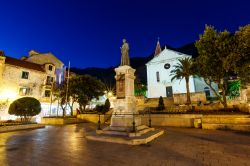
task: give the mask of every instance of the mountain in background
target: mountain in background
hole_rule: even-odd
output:
[[[108,86],[114,86],[115,84],[115,78],[114,80],[115,73],[114,68],[118,67],[118,65],[114,67],[105,68],[101,68],[93,67],[83,69],[77,68],[71,68],[71,71],[77,74],[82,75],[86,74],[97,78],[101,80]],[[134,57],[130,58],[131,67],[135,69],[136,69],[135,76],[136,74],[136,82],[144,84],[147,84],[147,79],[146,66],[145,64],[151,60],[153,58],[154,54],[155,53],[153,53],[146,57]],[[163,46],[162,49],[162,50],[166,47],[169,49],[171,49],[185,54],[192,55],[193,58],[196,58],[198,54],[197,51],[196,46],[195,48],[194,43],[189,43],[191,44],[187,44],[178,48],[174,48],[168,45]]]

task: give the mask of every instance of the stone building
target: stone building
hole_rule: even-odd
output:
[[[23,58],[22,60],[17,59],[7,56],[5,56],[3,52],[0,52],[0,99],[1,105],[0,116],[0,120],[8,119],[12,119],[15,117],[8,115],[8,105],[13,101],[18,98],[26,96],[34,97],[40,101],[42,105],[42,109],[41,116],[43,116],[50,113],[47,111],[51,111],[51,107],[57,107],[51,103],[51,89],[53,85],[53,82],[58,81],[58,77],[57,72],[58,68],[63,69],[63,63],[54,56],[50,54],[51,59],[44,57],[45,60],[39,59],[37,54],[37,59],[32,56],[27,58]]]
[[[174,69],[174,65],[177,65],[179,59],[183,58],[188,57],[192,58],[192,56],[166,48],[166,46],[164,50],[161,50],[160,42],[158,40],[157,45],[155,51],[155,55],[153,59],[151,60],[146,64],[147,70],[148,98],[159,98],[160,96],[165,97],[173,97],[174,94],[185,94],[186,92],[186,86],[185,79],[179,80],[175,80],[171,81],[172,76],[170,75],[170,71]],[[205,92],[206,96],[214,96],[214,95],[211,89],[207,86],[202,78],[194,76],[191,76],[189,80],[189,85],[190,91],[191,93],[200,92]],[[218,90],[217,84],[213,84],[214,88]]]
[[[64,79],[64,74],[65,70],[63,62],[61,62],[56,56],[51,53],[40,53],[36,51],[32,50],[28,53],[30,54],[23,60],[30,62],[31,62],[42,65],[47,64],[53,64],[55,66],[56,80],[54,80],[58,83],[56,84],[60,84]]]

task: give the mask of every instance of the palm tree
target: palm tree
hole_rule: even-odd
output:
[[[186,82],[187,98],[187,105],[191,104],[190,94],[189,83],[189,78],[192,74],[193,75],[192,65],[193,63],[192,59],[188,57],[185,58],[177,60],[179,61],[176,66],[175,64],[173,67],[175,68],[169,73],[171,73],[170,76],[172,75],[171,81],[175,80],[173,79],[178,79],[182,80],[184,77]]]

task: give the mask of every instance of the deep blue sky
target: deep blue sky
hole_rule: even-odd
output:
[[[176,47],[192,42],[198,39],[199,34],[203,32],[205,24],[210,24],[221,30],[227,29],[234,32],[238,27],[250,23],[250,1],[246,0],[163,0],[60,0],[0,0],[0,50],[4,50],[7,55],[19,58],[24,55],[27,55],[29,50],[33,49],[42,52],[51,52],[54,54],[66,64],[70,60],[72,66],[83,68],[88,67],[108,67],[120,63],[120,48],[123,38],[127,39],[130,45],[130,56],[146,56],[153,52],[157,41],[157,37],[160,37],[161,44],[167,44]]]

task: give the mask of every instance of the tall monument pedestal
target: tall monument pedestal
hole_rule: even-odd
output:
[[[107,127],[102,130],[97,130],[95,134],[86,136],[87,139],[99,141],[119,143],[134,145],[145,144],[151,141],[164,133],[164,130],[155,130],[154,128],[148,127],[145,125],[141,125],[141,118],[136,109],[136,99],[134,95],[134,85],[135,75],[134,77],[135,69],[131,68],[128,53],[128,43],[126,43],[126,40],[123,40],[124,44],[123,44],[121,52],[122,52],[122,56],[121,65],[115,69],[116,75],[115,77],[116,81],[116,94],[117,98],[114,102],[114,110],[112,114],[110,126]],[[113,136],[116,135],[116,137]]]
[[[134,83],[135,75],[134,77],[135,70],[129,66],[128,65],[124,65],[119,67],[115,69],[116,75],[115,77],[116,81],[116,92],[117,98],[114,104],[114,110],[111,118],[111,122],[110,129],[127,131],[131,130],[135,125],[135,127],[141,125],[141,120],[136,109],[136,99],[134,95]]]

